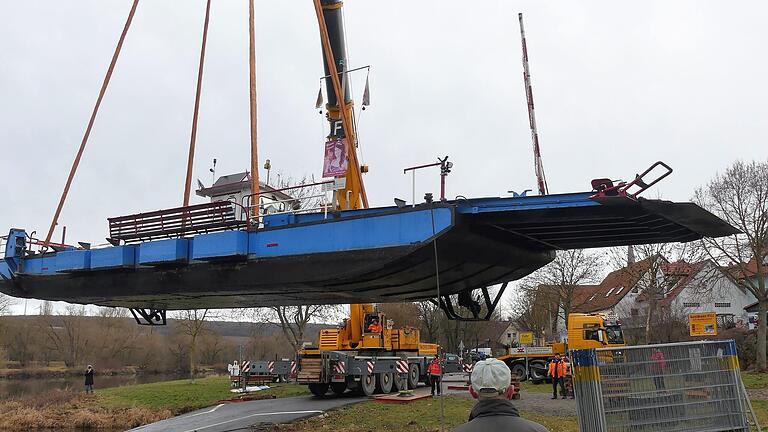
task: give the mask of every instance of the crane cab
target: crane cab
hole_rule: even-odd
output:
[[[364,314],[362,337],[360,348],[367,349],[383,349],[391,344],[385,343],[385,338],[390,339],[391,328],[391,324],[389,328],[385,327],[385,314],[378,312],[373,312]]]

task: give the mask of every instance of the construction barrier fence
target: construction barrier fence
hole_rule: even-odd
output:
[[[743,385],[734,340],[722,341],[710,341],[582,350],[572,351],[573,383],[576,399],[579,424],[581,432],[705,432],[758,430],[757,421]]]

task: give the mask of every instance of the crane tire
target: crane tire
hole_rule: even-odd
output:
[[[372,396],[376,389],[376,380],[375,375],[371,374],[367,374],[360,377],[358,388],[357,388],[359,395],[364,396]]]
[[[333,382],[329,385],[333,393],[337,395],[341,395],[344,394],[347,389],[347,383],[345,382]]]
[[[407,381],[408,387],[410,389],[416,389],[418,386],[420,376],[419,375],[419,367],[416,363],[409,364],[409,369]]]
[[[520,363],[516,363],[510,366],[510,368],[512,376],[517,376],[520,382],[526,381],[527,377],[525,365]]]
[[[392,391],[393,383],[393,377],[392,373],[387,372],[384,372],[376,374],[376,393],[388,394]]]
[[[327,383],[314,383],[308,385],[310,391],[313,395],[318,396],[324,396],[327,392],[329,388],[329,384]]]

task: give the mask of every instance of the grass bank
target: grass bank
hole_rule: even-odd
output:
[[[93,395],[62,391],[51,392],[33,397],[0,402],[0,429],[24,430],[40,428],[61,429],[126,429],[157,421],[176,415],[215,404],[220,401],[238,397],[229,391],[229,378],[225,376],[215,376],[193,380],[180,380],[118,387],[99,390]],[[275,384],[272,388],[258,393],[260,395],[272,395],[276,397],[287,397],[308,394],[308,389],[304,386],[289,384]]]
[[[321,417],[312,418],[290,424],[275,426],[276,430],[283,432],[316,432],[320,431],[337,432],[397,432],[405,430],[414,431],[440,431],[440,399],[424,399],[408,404],[385,404],[371,401],[353,405],[331,411]],[[468,415],[475,402],[467,398],[455,396],[444,397],[445,427],[449,430],[467,421]],[[544,416],[528,412],[522,412],[523,417],[542,424],[552,432],[578,432],[576,419],[572,417],[560,417]]]

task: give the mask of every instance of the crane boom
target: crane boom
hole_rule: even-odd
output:
[[[534,155],[535,171],[537,182],[538,191],[540,195],[544,195],[548,194],[548,189],[542,161],[535,117],[533,95],[529,69],[527,48],[522,13],[518,13],[522,46],[522,53],[523,71],[528,111]]]
[[[347,161],[346,180],[344,188],[335,191],[335,201],[340,209],[349,209],[368,208],[367,196],[363,182],[360,164],[357,158],[356,147],[356,136],[352,119],[353,105],[347,85],[342,85],[342,81],[346,83],[346,79],[340,79],[340,75],[345,78],[348,70],[342,13],[342,0],[314,0],[315,7],[318,20],[323,51],[324,66],[326,74],[330,79],[326,80],[328,98],[329,102],[326,106],[330,130],[327,141],[340,141],[344,144]]]

